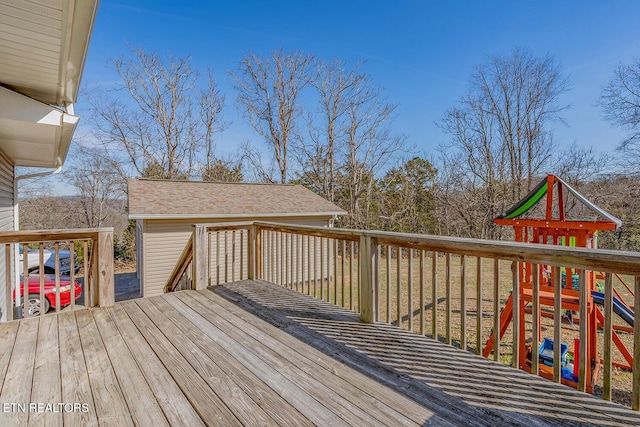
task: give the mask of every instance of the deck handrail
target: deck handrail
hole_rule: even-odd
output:
[[[55,264],[59,266],[59,257],[60,243],[69,244],[70,254],[74,252],[74,242],[83,242],[84,256],[84,289],[85,305],[89,307],[114,305],[115,299],[114,276],[113,237],[113,228],[95,228],[91,229],[28,230],[24,231],[12,231],[0,232],[0,248],[4,244],[5,251],[6,293],[5,300],[6,320],[13,320],[13,289],[17,289],[16,274],[13,268],[12,244],[22,245],[24,255],[20,271],[24,277],[29,276],[27,245],[37,243],[39,248],[40,294],[40,305],[44,304],[44,296],[43,283],[44,278],[42,252],[45,243],[52,244],[54,250]],[[56,311],[60,311],[59,299],[60,292],[59,288],[60,272],[57,266],[54,274],[56,285]],[[70,261],[70,282],[74,284],[75,276],[75,259],[72,254]],[[75,287],[71,285],[71,300],[70,305],[73,310],[75,303]],[[16,292],[15,300],[22,300],[27,294],[22,297]],[[28,280],[23,279],[26,292]],[[89,243],[92,248],[88,250]],[[28,316],[28,309],[25,315]]]
[[[368,230],[359,230],[273,223],[257,221],[253,224],[264,230],[281,231],[291,233],[300,233],[314,236],[356,241],[361,237],[369,237],[375,239],[380,245],[396,245],[400,244],[404,247],[422,250],[443,252],[469,256],[478,256],[488,258],[498,258],[511,261],[523,261],[560,266],[569,264],[578,268],[598,271],[632,275],[640,275],[640,253],[634,252],[559,246],[479,239]]]

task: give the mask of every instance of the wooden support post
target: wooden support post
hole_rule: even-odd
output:
[[[359,283],[360,287],[359,291],[360,297],[360,318],[363,322],[370,323],[377,321],[377,308],[375,305],[375,292],[377,288],[376,278],[378,276],[376,272],[378,260],[378,252],[376,239],[366,236],[360,236],[359,247]]]
[[[94,252],[97,248],[98,253],[95,259],[97,266],[97,273],[94,282],[97,286],[98,303],[100,307],[114,306],[115,300],[114,262],[113,229],[98,232],[97,244],[94,244]]]
[[[208,266],[209,264],[207,246],[207,230],[205,225],[194,225],[193,238],[193,259],[192,263],[193,273],[192,275],[193,279],[193,289],[199,290],[207,288],[208,278]]]

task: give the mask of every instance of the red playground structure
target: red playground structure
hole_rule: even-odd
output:
[[[591,248],[597,247],[597,232],[601,230],[615,230],[621,226],[621,221],[590,202],[561,179],[553,175],[548,175],[523,199],[502,215],[494,220],[494,224],[514,227],[515,241],[519,242]],[[540,317],[538,319],[538,336],[543,341],[527,345],[525,331],[525,314],[531,313],[534,275],[539,285],[540,316],[554,317],[552,312],[544,307],[554,307],[554,287],[561,286],[561,307],[570,321],[587,322],[587,342],[583,343],[575,338],[573,354],[576,362],[579,354],[578,346],[587,345],[587,359],[586,390],[592,393],[601,362],[598,356],[598,327],[604,326],[604,316],[599,306],[603,304],[603,298],[597,287],[597,273],[592,271],[586,273],[584,282],[588,291],[586,319],[573,319],[573,314],[580,311],[579,277],[576,271],[569,268],[539,265],[536,272],[532,263],[519,262],[517,266],[520,280],[519,295],[520,330],[518,367],[531,372],[531,351],[539,351],[539,372],[542,377],[553,379],[553,369],[553,341],[548,338],[542,338]],[[577,369],[578,363],[570,363],[568,344],[561,343],[562,383],[577,388]],[[569,193],[574,201],[580,202],[586,210],[600,218],[586,219],[567,219],[565,207]],[[632,354],[625,346],[616,330],[629,330],[628,326],[618,326],[613,332],[613,343],[621,353],[624,363],[614,363],[618,367],[631,370]],[[513,319],[513,291],[507,300],[500,317],[500,338],[502,338]],[[618,298],[614,298],[614,310],[628,325],[633,326],[633,312],[624,302],[621,296],[616,292]],[[545,218],[522,218],[528,211],[530,216],[534,207],[544,198],[546,199]],[[488,357],[494,349],[494,330],[483,349],[483,356]]]

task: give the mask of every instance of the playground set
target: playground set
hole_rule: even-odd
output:
[[[604,315],[600,307],[604,302],[604,294],[599,290],[597,280],[603,276],[591,270],[585,274],[585,281],[588,291],[586,319],[574,319],[573,314],[579,311],[579,277],[576,271],[569,268],[540,265],[535,273],[532,263],[519,262],[518,266],[520,282],[519,291],[520,317],[519,368],[531,371],[531,351],[539,351],[539,375],[553,379],[553,340],[543,337],[541,343],[532,343],[531,347],[527,346],[525,330],[525,313],[531,313],[534,274],[538,275],[540,310],[540,316],[553,317],[553,313],[543,307],[554,307],[554,286],[561,286],[561,307],[569,322],[587,322],[587,343],[582,343],[575,338],[573,352],[569,352],[569,345],[561,342],[562,383],[577,388],[579,345],[586,345],[588,359],[586,385],[588,391],[592,393],[601,361],[598,357],[598,328],[604,326]],[[493,222],[498,225],[514,227],[515,240],[519,242],[591,248],[597,248],[597,232],[603,230],[615,230],[621,226],[621,221],[593,204],[557,176],[548,175],[524,198]],[[613,363],[619,368],[631,370],[633,357],[619,336],[618,331],[633,332],[633,311],[614,288],[614,311],[627,325],[614,324],[613,342],[625,361]],[[565,207],[565,191],[602,219],[567,219]],[[513,319],[513,291],[506,302],[500,317],[500,339]],[[524,218],[544,197],[546,201],[545,218]],[[492,353],[494,340],[493,331],[484,348],[483,354],[486,358]],[[555,269],[561,269],[560,276]],[[560,283],[554,283],[559,276]],[[572,364],[570,354],[575,358]],[[542,337],[540,329],[537,337]],[[554,205],[554,189],[556,196]]]

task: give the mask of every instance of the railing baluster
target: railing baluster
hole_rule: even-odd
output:
[[[346,284],[345,275],[345,265],[346,251],[347,247],[346,244],[346,240],[342,240],[342,245],[341,268],[341,274],[342,296],[342,307],[346,307],[346,295],[345,288]]]
[[[264,274],[263,278],[273,283],[273,279],[271,275],[271,262],[272,248],[270,242],[270,235],[271,231],[267,230],[262,230],[263,236],[262,242],[263,246],[262,250]]]
[[[297,249],[298,253],[296,258],[296,262],[298,263],[296,271],[296,281],[297,283],[296,288],[300,293],[304,293],[304,269],[303,265],[304,261],[304,235],[297,235]]]
[[[290,232],[285,235],[286,241],[286,247],[287,251],[285,261],[285,267],[287,271],[286,278],[287,288],[293,290],[293,236]]]
[[[355,251],[355,242],[352,241],[350,244],[350,257],[349,261],[350,275],[349,284],[350,288],[349,295],[350,293],[349,299],[350,297],[350,308],[353,312],[354,310],[354,298],[353,293],[354,279],[353,281],[354,276],[354,272],[353,261],[355,257],[354,255]]]
[[[207,245],[207,257],[208,263],[207,267],[208,275],[207,273],[208,281],[208,286],[212,285],[212,279],[213,281],[212,274],[212,265],[214,261],[212,259],[212,238],[211,233],[207,231],[206,233]]]
[[[92,289],[91,288],[89,278],[89,267],[88,260],[89,256],[88,249],[88,241],[84,239],[83,244],[83,266],[84,284],[83,282],[84,292],[85,306],[93,307]]]
[[[44,289],[44,265],[43,267],[44,259],[44,243],[40,241],[39,246],[39,292],[41,309],[40,311],[40,315],[44,314],[44,301],[45,296]],[[71,288],[74,289],[73,285]],[[72,300],[73,302],[73,297]]]
[[[337,306],[337,296],[338,292],[337,285],[337,267],[338,245],[338,241],[337,239],[333,239],[333,267],[332,271],[333,273],[334,295],[333,304]]]
[[[494,272],[493,270],[494,278],[494,296],[494,310],[493,314],[494,318],[493,334],[494,342],[493,353],[494,357],[494,361],[500,361],[500,260],[496,258],[494,261]]]
[[[320,292],[320,299],[324,301],[324,257],[324,238],[320,238]]]
[[[438,255],[437,251],[433,251],[432,254],[432,338],[438,341],[437,318],[437,307],[438,303],[437,286],[438,277],[437,266]]]
[[[287,279],[288,268],[287,253],[287,238],[288,234],[284,232],[281,232],[281,241],[282,245],[281,252],[281,286],[286,287],[288,286]]]
[[[419,269],[420,291],[420,334],[424,336],[426,332],[425,329],[425,276],[424,272],[425,268],[425,251],[420,249],[420,265]]]
[[[387,268],[386,277],[386,299],[387,297],[386,306],[386,319],[387,323],[391,324],[391,255],[392,247],[387,244],[386,261],[386,270]]]
[[[20,299],[19,284],[16,285],[17,292],[16,293],[16,307],[20,307],[20,300],[23,303],[22,318],[29,318],[28,295],[28,278],[29,274],[28,267],[28,245],[23,243],[23,276],[22,280],[23,288],[23,294],[21,299]]]
[[[314,258],[313,265],[314,263],[313,274],[313,298],[317,297],[317,276],[318,270],[317,272],[318,267],[317,262],[319,254],[317,249],[318,247],[317,237],[315,235],[313,239],[314,241]]]
[[[579,301],[580,305],[579,312],[579,338],[580,342],[579,355],[579,367],[578,390],[586,392],[588,381],[587,377],[588,373],[587,367],[590,362],[587,357],[588,353],[588,330],[589,326],[587,304],[589,291],[586,285],[586,277],[585,270],[581,269],[578,270],[579,290]],[[567,270],[566,277],[567,288],[569,288],[569,284],[572,280],[572,274],[571,276]]]
[[[308,265],[307,272],[307,295],[310,295],[311,291],[311,278],[312,264],[311,253],[312,255],[311,246],[311,236],[307,236],[307,261]]]
[[[240,277],[238,278],[243,281],[244,261],[244,234],[245,234],[243,229],[239,229],[240,235],[240,240],[239,238],[240,247],[240,252],[239,256],[240,261],[239,266],[240,266],[239,273]]]
[[[309,268],[305,269],[305,235],[302,235],[301,238],[301,282],[302,289],[301,287],[301,293],[305,294],[305,272],[309,270],[307,269]],[[308,250],[308,243],[307,245],[307,252]],[[309,262],[307,257],[307,262]]]
[[[228,283],[229,282],[228,277],[228,263],[229,259],[228,255],[229,251],[228,240],[228,231],[225,230],[224,233],[224,283]]]
[[[60,253],[59,242],[54,242],[55,260],[54,269],[55,277],[55,295],[56,307],[55,309],[56,313],[60,313]],[[44,306],[44,301],[40,301],[41,309],[42,313]]]
[[[561,343],[562,311],[562,300],[561,271],[560,267],[553,267],[554,302],[554,369],[553,380],[557,383],[561,383],[561,345],[555,343]]]
[[[531,373],[535,375],[539,375],[539,358],[538,347],[540,343],[540,330],[541,326],[540,321],[541,317],[540,304],[540,286],[539,279],[540,273],[538,264],[532,264],[532,347],[531,352],[532,358],[531,369]]]
[[[399,245],[397,248],[397,261],[396,272],[397,282],[396,287],[397,319],[397,326],[402,328],[402,288],[401,284],[402,274],[402,249]]]
[[[476,315],[476,354],[482,354],[482,347],[483,339],[482,341],[483,327],[483,306],[482,283],[482,257],[476,257],[476,307],[477,312]]]
[[[466,323],[466,259],[464,255],[460,255],[460,279],[461,291],[460,314],[461,334],[460,341],[460,345],[461,349],[465,351],[467,350]]]
[[[285,284],[285,259],[284,236],[284,232],[281,231],[279,234],[280,236],[280,248],[279,255],[280,253],[279,260],[280,267],[279,282],[280,286],[284,286]]]
[[[512,353],[512,367],[519,368],[520,358],[520,340],[524,337],[521,337],[521,318],[522,320],[520,309],[520,286],[518,262],[514,261],[511,263],[512,281],[512,306],[513,330]]]
[[[613,308],[613,280],[611,273],[605,273],[605,287],[604,310],[604,351],[603,349],[604,362],[603,371],[604,369],[603,384],[603,399],[610,401],[612,397],[611,388],[612,364],[612,354]]]
[[[235,257],[236,251],[236,230],[232,230],[232,234],[231,263],[231,282],[235,282],[236,261]]]
[[[452,320],[452,304],[451,300],[452,296],[451,266],[451,253],[447,253],[446,256],[445,284],[446,302],[445,301],[446,312],[446,343],[450,345],[452,344],[451,324]]]
[[[637,319],[640,319],[640,276],[635,276],[634,283],[634,327],[633,366],[632,373],[633,371],[632,384],[632,409],[636,411],[640,411],[640,321]]]
[[[409,317],[408,329],[413,332],[413,323],[414,325],[413,318],[413,251],[412,247],[407,249],[408,253],[408,319]]]
[[[216,274],[216,285],[220,285],[220,280],[221,276],[220,267],[221,264],[220,259],[220,232],[216,231],[216,248],[215,252]]]

